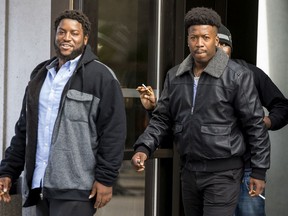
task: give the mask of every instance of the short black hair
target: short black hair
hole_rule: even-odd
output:
[[[77,21],[82,24],[83,31],[85,36],[89,36],[91,29],[91,24],[88,18],[82,11],[78,10],[64,10],[63,12],[59,14],[59,16],[55,19],[54,26],[56,32],[58,27],[62,19],[72,19]]]
[[[218,30],[221,24],[221,18],[217,12],[212,9],[207,8],[203,7],[195,7],[186,13],[184,21],[186,30],[188,30],[189,27],[193,25],[207,25],[216,26]]]

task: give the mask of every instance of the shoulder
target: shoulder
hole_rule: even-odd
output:
[[[35,67],[30,75],[30,79],[32,79],[36,76],[38,72],[44,68],[54,60],[55,60],[55,57],[52,58],[48,60],[46,60],[40,63]]]
[[[234,59],[232,60],[243,66],[247,68],[253,72],[253,74],[254,78],[259,79],[266,79],[270,77],[263,71],[263,70],[256,66],[241,59]]]
[[[84,68],[85,72],[87,72],[92,76],[99,76],[103,78],[110,79],[118,80],[114,72],[110,67],[98,60],[94,60],[90,62],[86,64],[85,64]]]
[[[229,70],[234,72],[237,73],[245,73],[249,72],[250,74],[251,70],[248,66],[244,66],[243,64],[238,62],[238,61],[233,60],[235,59],[229,59],[227,66]]]

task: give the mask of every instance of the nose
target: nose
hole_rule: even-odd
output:
[[[71,35],[68,31],[64,36],[64,38],[63,39],[67,41],[68,39],[68,41],[71,40]]]
[[[203,46],[203,40],[200,36],[197,41],[196,46],[199,46],[197,47],[202,46]]]

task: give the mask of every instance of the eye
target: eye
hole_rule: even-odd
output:
[[[196,37],[194,36],[189,36],[189,40],[195,41],[196,39]]]
[[[78,36],[79,34],[79,32],[72,32],[71,34],[74,36]]]
[[[57,33],[58,35],[62,35],[66,33],[62,30],[58,30]]]
[[[211,38],[209,36],[205,36],[203,37],[205,41],[207,41]]]

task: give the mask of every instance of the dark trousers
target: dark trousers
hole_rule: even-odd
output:
[[[92,202],[68,200],[64,200],[50,199],[44,198],[43,200],[39,200],[38,204],[36,206],[36,215],[39,216],[92,216],[96,213],[96,209],[93,207],[94,203]]]
[[[184,208],[185,216],[233,216],[239,197],[241,180],[243,175],[243,169],[237,169],[225,171],[215,172],[204,172],[190,171],[184,168],[181,175],[182,189],[182,196]]]

